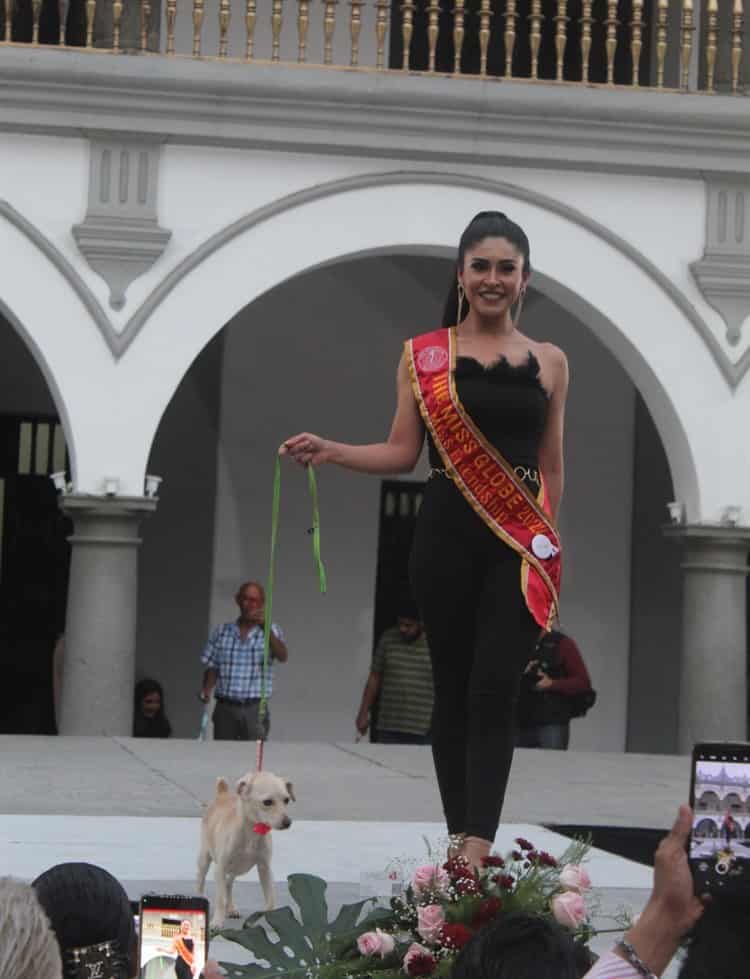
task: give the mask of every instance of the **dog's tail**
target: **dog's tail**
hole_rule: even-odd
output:
[[[230,789],[227,780],[223,777],[218,777],[216,784],[216,795],[217,797],[224,794],[229,793]]]

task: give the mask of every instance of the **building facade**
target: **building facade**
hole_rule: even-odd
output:
[[[13,419],[4,482],[63,471],[60,511],[71,527],[60,731],[71,734],[128,734],[135,674],[161,679],[177,734],[196,736],[200,651],[211,623],[230,617],[237,583],[266,574],[274,454],[283,437],[306,428],[341,440],[378,441],[390,425],[396,365],[404,338],[437,325],[461,230],[479,209],[502,209],[522,225],[531,239],[533,277],[522,329],[565,348],[571,364],[566,493],[560,525],[567,552],[562,623],[583,650],[600,697],[596,709],[574,725],[573,747],[595,750],[687,751],[694,740],[746,736],[747,560],[750,543],[750,324],[750,124],[745,93],[747,29],[740,0],[694,10],[692,3],[476,3],[440,9],[438,3],[246,3],[104,3],[59,8],[6,4],[0,37],[0,310],[6,374],[0,416]],[[279,673],[273,708],[276,737],[304,740],[349,738],[371,647],[379,532],[379,480],[328,470],[320,473],[324,555],[329,567],[329,594],[316,595],[306,480],[285,467],[275,614],[289,640],[290,662]],[[26,613],[44,558],[31,570],[5,562],[2,588],[11,589],[22,630],[37,616]]]

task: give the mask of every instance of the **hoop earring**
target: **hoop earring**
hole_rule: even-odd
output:
[[[461,282],[459,280],[457,287],[458,300],[457,309],[457,316],[456,327],[463,321],[463,308],[465,297],[465,291]]]

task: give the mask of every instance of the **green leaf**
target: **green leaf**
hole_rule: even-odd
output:
[[[325,933],[328,929],[328,908],[325,893],[327,889],[327,885],[325,881],[315,876],[306,874],[293,874],[288,877],[288,886],[290,894],[299,907],[302,921],[306,928],[318,933]]]
[[[355,903],[342,906],[336,918],[332,923],[330,927],[331,934],[337,935],[344,932],[348,932],[355,929],[363,909],[372,899],[367,899]]]

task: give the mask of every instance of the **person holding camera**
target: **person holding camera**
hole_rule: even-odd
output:
[[[517,712],[517,747],[567,750],[570,736],[570,719],[586,713],[595,700],[588,671],[575,641],[560,631],[553,630],[540,637],[523,674]]]

